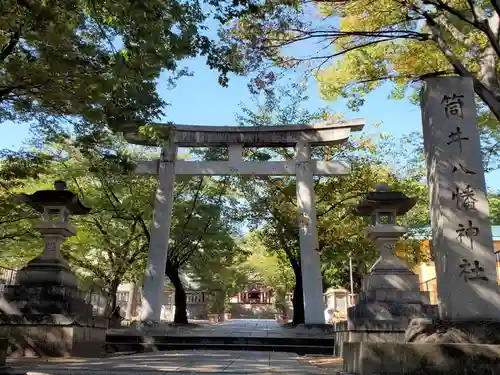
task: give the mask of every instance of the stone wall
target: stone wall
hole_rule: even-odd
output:
[[[399,375],[403,374],[414,375],[492,375],[500,373],[500,346],[496,345],[464,344],[435,344],[393,343],[389,342],[383,343],[354,342],[346,344],[346,355],[344,359],[344,372],[362,375],[384,374],[389,375]]]
[[[344,343],[353,342],[403,342],[405,337],[405,329],[392,329],[388,323],[385,327],[382,325],[376,325],[371,329],[367,328],[354,330],[348,329],[348,321],[338,323],[334,323],[334,351],[333,355],[337,357],[343,357],[343,347]]]
[[[24,325],[4,325],[0,326],[0,335],[8,340],[8,354],[15,357],[46,357],[44,356],[57,357],[73,356],[82,357],[99,357],[105,355],[105,340],[107,327],[80,326],[75,324],[67,325],[43,325],[28,324]]]

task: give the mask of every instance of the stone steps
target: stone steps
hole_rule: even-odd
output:
[[[261,351],[288,352],[300,354],[317,354],[332,355],[334,348],[334,338],[296,337],[258,337],[204,336],[157,336],[119,335],[112,335],[108,334],[106,341],[106,349],[108,353],[131,352],[170,351],[171,350],[216,350]]]

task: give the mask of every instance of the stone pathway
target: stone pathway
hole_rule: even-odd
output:
[[[35,359],[9,359],[8,364],[13,369],[31,375],[125,375],[129,374],[142,375],[193,374],[253,374],[257,375],[270,374],[308,375],[335,374],[342,369],[339,360],[329,356],[302,356],[292,353],[254,351],[224,351],[220,350],[208,351],[184,350],[186,351],[169,351],[128,355],[96,359],[70,358]],[[111,330],[107,333],[117,334],[182,336],[245,337],[280,337],[284,338],[303,337],[328,338],[332,336],[319,329],[297,328],[285,328],[272,320],[240,319],[211,325],[206,323],[188,326],[172,326],[167,324],[148,328],[140,328],[134,327]]]
[[[110,329],[107,334],[120,335],[118,334],[131,335],[185,336],[184,335],[205,337],[210,336],[216,336],[220,337],[224,336],[237,337],[302,337],[329,338],[333,336],[317,328],[307,328],[303,327],[289,328],[279,325],[275,320],[257,319],[237,319],[215,324],[199,323],[197,325],[183,326],[172,326],[167,324],[154,327],[146,328],[133,327],[117,329]]]
[[[87,374],[104,375],[122,375],[133,374],[137,375],[198,374],[253,374],[257,375],[274,374],[307,375],[334,374],[341,369],[338,366],[334,367],[316,366],[312,363],[321,359],[313,357],[302,357],[289,353],[237,351],[180,351],[176,352],[167,352],[147,353],[102,359],[60,359],[54,362],[48,361],[44,363],[39,361],[30,363],[30,360],[9,360],[9,365],[14,369],[24,371],[30,375],[83,375]]]

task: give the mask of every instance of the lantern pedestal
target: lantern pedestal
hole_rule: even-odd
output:
[[[402,342],[404,338],[404,332],[410,321],[415,318],[432,316],[436,309],[430,305],[430,297],[429,292],[420,291],[419,277],[401,260],[394,253],[394,249],[397,242],[407,231],[406,227],[390,224],[379,224],[368,229],[366,235],[379,248],[380,256],[362,282],[362,289],[356,305],[348,309],[348,329],[376,330],[382,328],[386,330],[392,329],[398,332]]]
[[[24,199],[40,212],[44,212],[45,220],[36,227],[44,239],[44,252],[32,260],[16,274],[16,285],[9,285],[5,287],[0,310],[0,335],[9,339],[8,354],[12,356],[56,356],[98,357],[105,354],[105,340],[108,321],[105,317],[93,317],[93,307],[86,299],[84,294],[78,290],[76,277],[60,252],[60,246],[67,238],[76,234],[76,230],[67,220],[69,213],[85,213],[89,210],[83,208],[74,194],[66,190],[59,190],[48,191],[40,191]],[[58,213],[60,217],[54,218],[54,213]]]
[[[43,237],[44,243],[44,252],[39,256],[29,261],[27,265],[18,271],[16,277],[16,284],[21,285],[47,285],[49,284],[73,288],[77,288],[77,279],[64,258],[60,252],[60,246],[67,238],[76,234],[76,229],[70,223],[58,221],[49,221],[41,223],[35,227]]]

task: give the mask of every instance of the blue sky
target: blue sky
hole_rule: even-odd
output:
[[[171,105],[165,110],[167,114],[164,119],[180,124],[203,125],[235,125],[235,114],[239,112],[241,103],[251,105],[251,96],[247,88],[248,78],[232,76],[228,88],[221,87],[217,82],[218,74],[206,67],[203,59],[198,58],[187,61],[186,65],[194,72],[194,76],[182,78],[176,87],[170,90],[166,89],[166,80],[159,80],[159,90],[162,96]],[[346,119],[363,117],[368,121],[365,128],[368,133],[377,132],[390,133],[397,137],[414,131],[421,130],[420,108],[405,101],[396,101],[388,99],[389,91],[389,86],[383,87],[368,96],[366,103],[359,112],[350,112],[343,101],[334,103],[323,101],[319,96],[315,82],[311,78],[309,86],[309,95],[311,99],[307,104],[307,108],[314,109],[329,106],[335,113],[344,113]],[[28,124],[4,124],[4,132],[0,140],[0,148],[19,148],[29,134]],[[500,181],[500,171],[487,175],[488,187],[496,189]],[[378,128],[373,127],[376,122],[382,122]],[[301,77],[291,75],[292,79]]]

